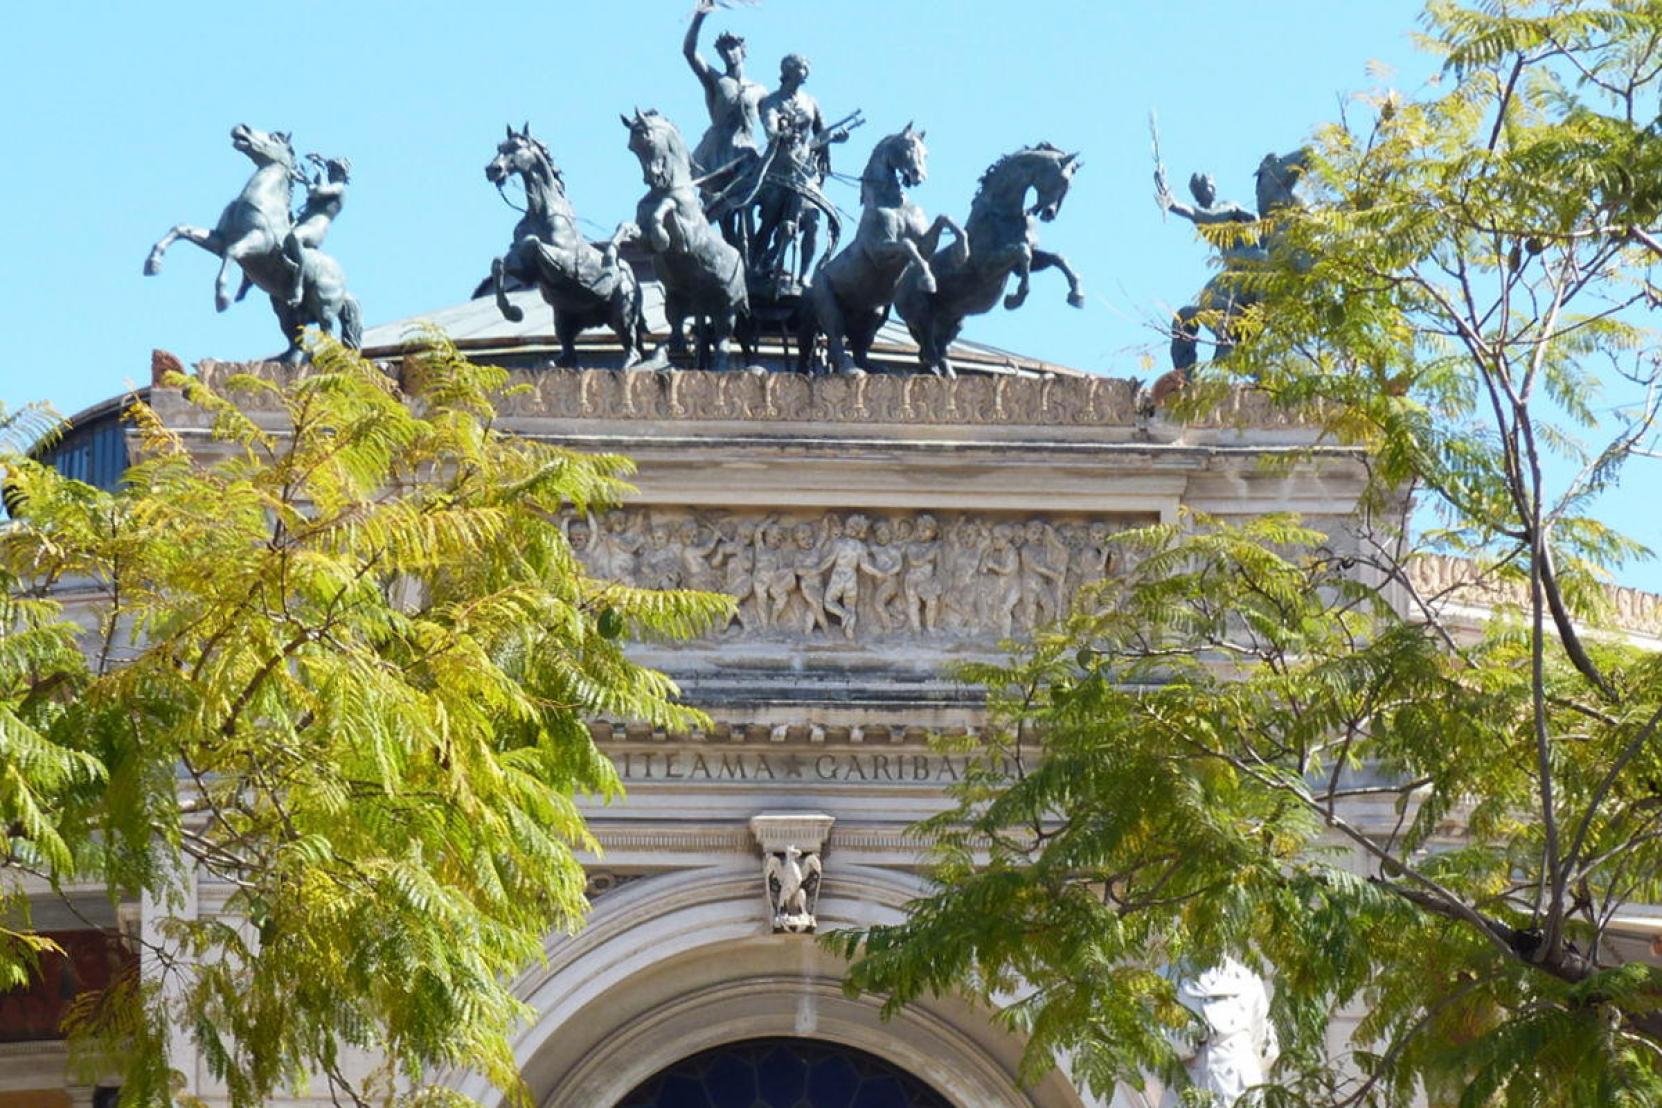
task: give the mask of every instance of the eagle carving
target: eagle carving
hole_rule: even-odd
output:
[[[764,872],[774,932],[809,933],[817,927],[814,914],[821,882],[822,864],[817,852],[805,853],[793,845],[780,852],[767,853],[764,864]]]

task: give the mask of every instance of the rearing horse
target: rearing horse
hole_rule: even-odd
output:
[[[915,270],[920,289],[933,294],[937,286],[928,258],[935,253],[943,231],[950,230],[956,240],[953,251],[961,260],[969,250],[964,230],[943,214],[930,223],[922,209],[908,200],[904,189],[920,185],[927,175],[924,133],[907,124],[903,130],[877,142],[861,178],[862,218],[853,241],[818,271],[808,297],[813,310],[801,336],[802,366],[806,371],[816,332],[823,332],[827,337],[829,365],[834,372],[850,374],[869,370],[868,352],[907,270]]]
[[[343,343],[356,349],[362,336],[359,303],[346,291],[343,272],[333,258],[316,248],[301,246],[298,282],[295,263],[283,248],[293,226],[290,207],[295,176],[295,157],[288,133],[265,133],[240,124],[230,131],[233,147],[251,159],[257,167],[236,199],[226,206],[212,231],[180,223],[154,245],[143,267],[146,275],[159,273],[164,252],[177,240],[184,239],[222,258],[216,284],[215,308],[222,312],[232,303],[237,281],[230,264],[236,261],[246,278],[269,295],[288,344],[283,359],[294,363],[305,357],[299,338],[301,328],[312,323],[329,332],[338,325]]]
[[[506,255],[492,261],[491,278],[497,305],[503,317],[517,323],[523,319],[523,310],[508,301],[504,287],[504,275],[535,286],[553,310],[556,334],[562,348],[555,365],[569,369],[579,364],[575,341],[583,329],[609,325],[622,344],[625,370],[641,362],[642,291],[631,267],[593,245],[577,229],[575,213],[565,195],[562,175],[545,144],[531,135],[527,123],[517,133],[510,125],[494,159],[484,168],[487,179],[499,188],[516,174],[523,183],[527,209],[515,228],[513,243]]]
[[[684,321],[693,316],[697,340],[697,366],[724,371],[728,363],[728,346],[738,315],[749,311],[743,260],[738,250],[726,242],[707,218],[694,184],[689,153],[675,125],[658,112],[637,110],[634,118],[620,117],[630,133],[629,149],[638,156],[649,192],[638,202],[636,222],[620,224],[607,250],[612,257],[622,243],[644,239],[664,290],[671,353],[685,354]]]
[[[1056,267],[1069,282],[1068,304],[1082,308],[1084,300],[1079,279],[1063,256],[1037,249],[1037,223],[1051,221],[1058,214],[1080,162],[1077,154],[1068,154],[1045,142],[999,158],[983,175],[967,223],[969,256],[962,260],[956,247],[936,253],[931,262],[938,287],[932,293],[924,288],[923,271],[910,271],[898,288],[894,303],[918,345],[920,365],[943,377],[956,376],[947,355],[967,316],[989,312],[998,301],[1012,272],[1020,278],[1016,291],[1003,299],[1008,310],[1019,308],[1028,296],[1030,272]],[[1025,202],[1030,190],[1036,198],[1030,207]]]

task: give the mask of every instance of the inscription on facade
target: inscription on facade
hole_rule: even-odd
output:
[[[776,784],[783,783],[822,784],[832,783],[925,785],[961,781],[972,756],[916,751],[878,752],[793,752],[650,750],[609,752],[624,782],[675,781]]]

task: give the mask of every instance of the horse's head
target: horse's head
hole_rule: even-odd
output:
[[[1047,222],[1055,219],[1070,188],[1072,177],[1081,164],[1077,153],[1067,153],[1052,144],[1042,142],[1000,158],[982,175],[978,200],[1011,207],[1022,205],[1030,188],[1035,194],[1034,202],[1025,212]]]
[[[498,144],[496,156],[484,167],[487,180],[500,187],[515,175],[547,178],[558,187],[562,182],[562,178],[547,146],[540,140],[532,136],[527,122],[518,132],[508,124],[505,139]]]
[[[904,187],[911,188],[918,186],[927,178],[927,149],[924,143],[925,132],[914,128],[909,121],[902,131],[888,136],[880,141],[874,153],[874,161],[880,156],[884,166],[893,172]]]
[[[1257,208],[1260,215],[1266,215],[1278,209],[1296,204],[1294,188],[1309,165],[1310,155],[1308,148],[1302,148],[1286,155],[1267,154],[1262,160],[1255,174]]]
[[[637,108],[633,117],[619,115],[630,134],[628,148],[636,155],[642,166],[644,181],[651,187],[659,190],[674,188],[691,180],[689,153],[676,127],[668,118],[654,110],[641,111]]]
[[[230,132],[233,147],[261,167],[273,164],[279,164],[293,171],[296,161],[289,134],[285,132],[262,132],[243,124],[237,124]]]
[[[1026,156],[1023,160],[1032,176],[1031,185],[1035,191],[1035,202],[1027,211],[1047,223],[1056,217],[1069,191],[1073,175],[1082,164],[1077,151],[1069,154],[1047,143],[1041,143],[1037,146],[1023,152]]]

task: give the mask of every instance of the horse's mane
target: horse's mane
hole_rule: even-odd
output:
[[[292,169],[298,165],[298,158],[290,135],[274,132],[271,137],[280,137],[282,146],[287,153],[287,165]]]
[[[862,174],[862,180],[882,181],[887,179],[882,175],[894,172],[890,162],[889,156],[894,149],[904,144],[908,136],[905,132],[897,132],[883,137],[874,146]]]
[[[897,169],[892,163],[889,156],[895,148],[906,144],[916,133],[904,130],[884,136],[875,144],[861,176],[861,203],[866,203],[869,189],[873,187],[884,188],[897,187],[896,182]]]
[[[687,154],[687,147],[678,129],[668,117],[653,109],[638,113],[638,118],[650,132],[658,132],[665,136],[664,141],[668,143],[670,152],[676,154]]]
[[[676,170],[691,174],[691,155],[678,129],[668,117],[653,109],[643,111],[638,110],[633,120],[625,119],[632,133],[641,132],[651,153],[650,160],[643,160],[643,166],[649,182],[654,188],[671,188],[676,178]]]
[[[548,146],[539,138],[533,136],[527,132],[520,135],[536,152],[541,158],[548,169],[554,182],[563,189],[563,174],[554,159]]]
[[[1050,143],[1042,141],[1034,146],[1025,147],[1000,157],[983,173],[978,182],[978,187],[984,189],[990,184],[994,177],[1006,169],[1015,161],[1037,155],[1049,155],[1058,160],[1067,156],[1062,149]]]

